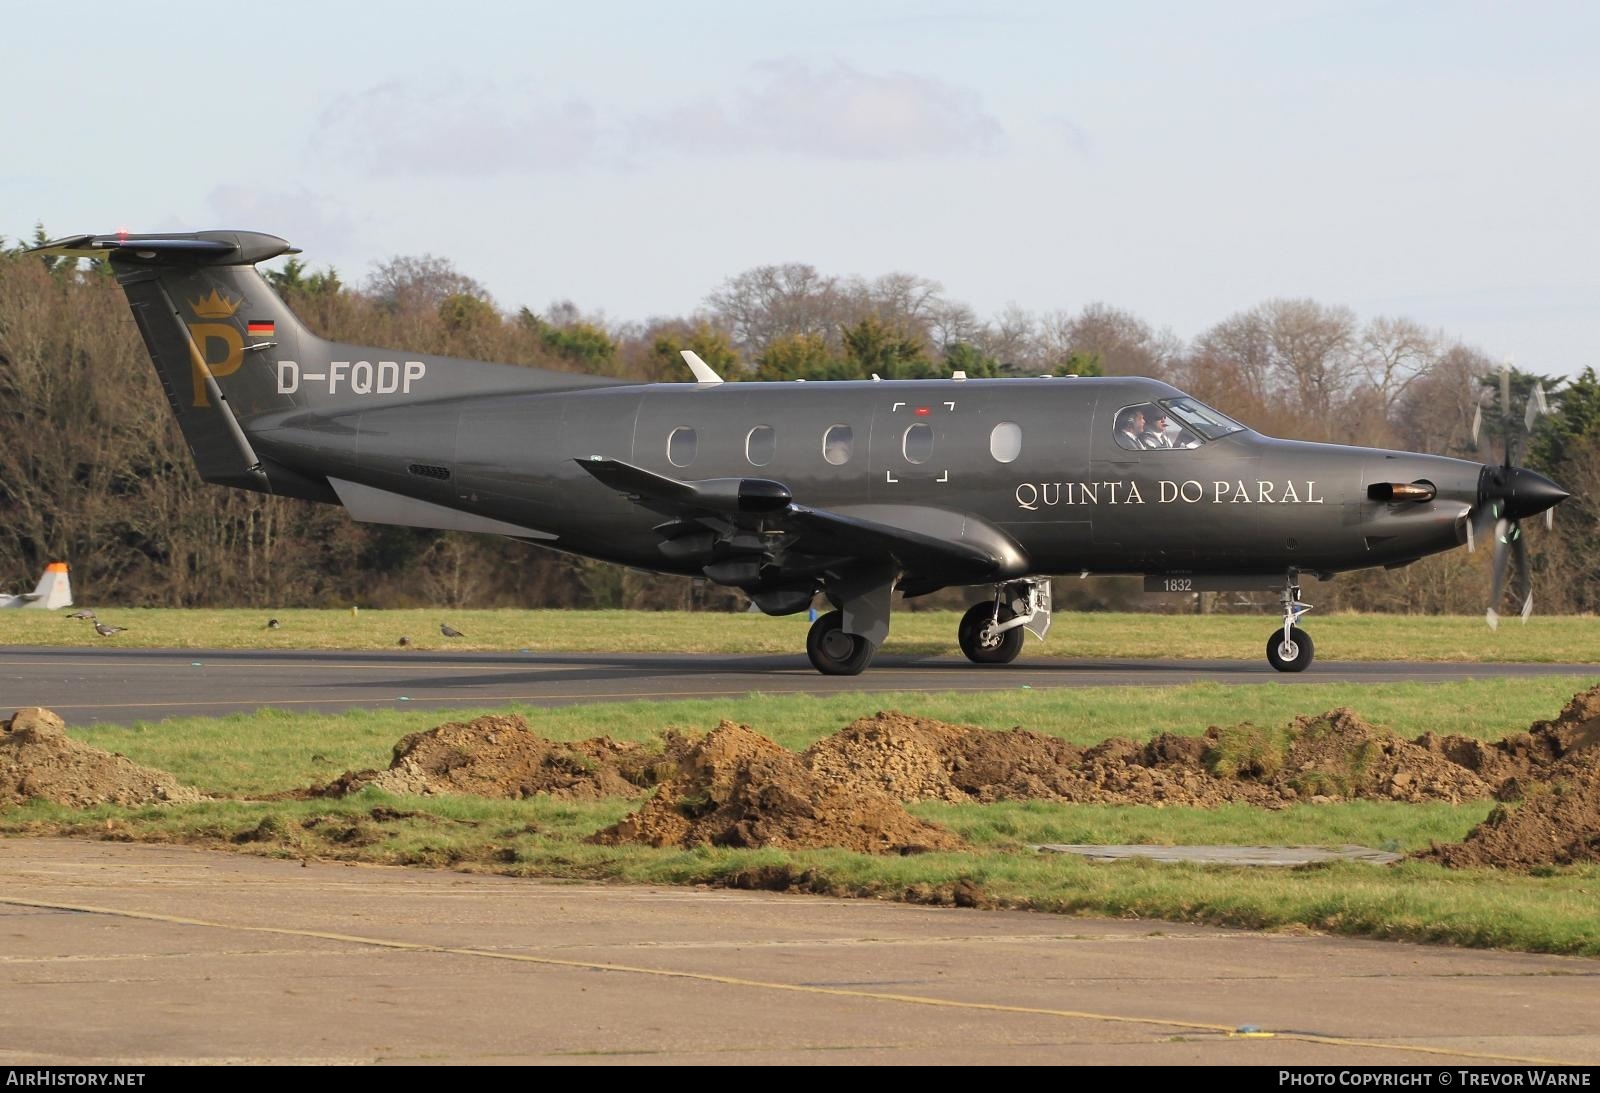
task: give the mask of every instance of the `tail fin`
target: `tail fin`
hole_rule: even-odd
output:
[[[258,455],[250,439],[255,426],[308,410],[332,414],[465,394],[610,385],[617,380],[331,343],[307,330],[255,269],[256,263],[298,251],[282,238],[254,232],[212,231],[186,234],[73,236],[34,247],[36,253],[108,259],[127,296],[135,320],[202,477],[213,483],[332,502],[338,500],[326,480],[312,470],[288,468]]]
[[[51,610],[72,605],[72,601],[67,563],[54,562],[49,564],[34,591],[21,597],[23,607],[27,607]]]

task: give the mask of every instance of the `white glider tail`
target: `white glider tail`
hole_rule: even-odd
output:
[[[14,595],[0,594],[0,608],[35,608],[49,610],[72,606],[72,599],[67,564],[60,562],[50,563],[33,592]]]

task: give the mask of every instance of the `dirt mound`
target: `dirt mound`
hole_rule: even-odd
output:
[[[938,800],[957,802],[969,799],[951,779],[952,757],[968,732],[984,732],[891,711],[860,718],[838,732],[815,742],[799,759],[819,782],[834,789],[881,793],[899,801]]]
[[[1346,708],[1269,730],[1246,724],[1193,737],[1164,733],[1145,744],[1117,737],[1085,750],[1060,739],[1015,728],[1004,733],[888,712],[859,720],[813,745],[800,759],[811,772],[828,785],[884,793],[901,801],[932,800],[986,803],[1001,800],[1048,800],[1089,803],[1213,806],[1234,801],[1278,808],[1300,799],[1327,800],[1350,797],[1456,801],[1488,796],[1490,784],[1438,752],[1402,740],[1367,724]]]
[[[1520,787],[1531,781],[1543,780],[1568,755],[1600,743],[1600,686],[1574,695],[1555,720],[1534,722],[1527,731],[1492,742],[1454,735],[1441,736],[1430,733],[1418,739],[1418,743],[1473,771],[1498,788],[1495,795],[1501,800],[1516,800],[1521,794]]]
[[[1454,803],[1491,797],[1494,786],[1466,766],[1453,761],[1446,753],[1393,736],[1389,731],[1370,726],[1350,709],[1342,707],[1318,716],[1296,718],[1289,732],[1290,742],[1283,765],[1271,782],[1283,793],[1314,798],[1383,798],[1413,802],[1432,800]]]
[[[642,843],[659,847],[672,846],[775,847],[789,849],[833,847],[875,853],[961,848],[960,840],[946,830],[912,818],[898,801],[879,789],[826,780],[809,770],[800,757],[744,726],[724,721],[687,753],[676,777],[665,783],[644,807],[591,838],[601,844]]]
[[[108,803],[129,806],[164,802],[189,803],[205,799],[199,791],[181,785],[169,774],[139,765],[121,754],[110,753],[69,739],[62,718],[45,708],[19,709],[11,719],[0,723],[0,807],[38,799],[78,808]]]
[[[678,734],[668,734],[665,751],[602,737],[570,743],[554,742],[535,734],[521,716],[485,716],[466,722],[453,722],[406,736],[397,743],[389,769],[347,772],[327,785],[311,788],[307,796],[343,796],[371,786],[399,795],[459,794],[515,799],[541,794],[567,799],[594,799],[616,796],[635,796],[675,772],[678,756],[687,753],[689,743]]]
[[[1518,869],[1600,861],[1600,686],[1574,696],[1554,721],[1535,722],[1528,731],[1495,744],[1489,758],[1514,773],[1499,785],[1495,795],[1503,802],[1459,844],[1432,847],[1415,856],[1455,867],[1481,866]]]

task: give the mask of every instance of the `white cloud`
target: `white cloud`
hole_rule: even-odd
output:
[[[754,81],[733,93],[727,102],[703,100],[634,119],[634,135],[637,145],[687,153],[728,155],[774,153],[838,160],[894,160],[983,156],[1000,152],[1006,134],[999,121],[986,111],[977,93],[928,76],[899,71],[877,76],[840,61],[818,68],[793,58],[754,65]]]
[[[490,84],[430,86],[426,92],[392,81],[339,99],[322,113],[312,143],[315,154],[330,165],[352,167],[370,175],[493,175],[629,169],[666,155],[728,157],[778,154],[823,160],[892,161],[989,156],[1001,151],[1006,132],[973,91],[927,76],[898,71],[879,76],[837,61],[819,68],[791,58],[754,65],[750,82],[727,94],[630,114],[600,107],[578,98],[554,100],[529,90],[507,91]]]
[[[405,84],[390,82],[339,99],[323,113],[312,141],[316,153],[338,165],[355,167],[367,173],[409,175],[430,174],[461,175],[562,171],[616,163],[615,135],[619,127],[603,121],[595,107],[579,99],[529,101],[526,93],[506,92],[491,84],[455,87],[430,86],[426,93]]]

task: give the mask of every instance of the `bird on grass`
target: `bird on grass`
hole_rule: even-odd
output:
[[[92,620],[96,618],[95,611],[84,609],[67,614],[64,618],[79,620]]]
[[[440,627],[440,631],[443,636],[449,638],[455,638],[464,637],[464,634],[447,624],[441,622]]]
[[[276,618],[272,618],[266,623],[265,628],[274,630],[280,628],[281,624]]]
[[[411,645],[411,641],[408,636],[401,635],[396,644],[403,647]]]
[[[107,625],[96,621],[94,625],[95,631],[101,636],[106,637],[110,637],[126,630],[126,627]]]

